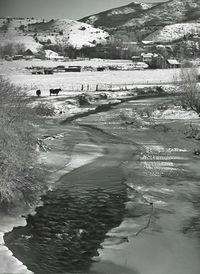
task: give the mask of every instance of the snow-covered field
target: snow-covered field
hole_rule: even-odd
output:
[[[41,89],[46,95],[50,88],[60,88],[66,91],[72,91],[81,90],[81,86],[84,85],[84,90],[88,89],[88,86],[90,91],[94,91],[97,84],[100,90],[104,89],[106,90],[113,89],[117,89],[127,86],[127,88],[131,88],[131,86],[154,84],[158,84],[159,85],[173,82],[175,76],[179,71],[170,70],[169,72],[157,70],[159,71],[120,71],[90,72],[86,72],[76,73],[72,72],[68,73],[59,73],[52,75],[28,75],[30,74],[9,75],[8,78],[15,84],[20,85],[29,89],[30,90]]]
[[[123,71],[110,71],[108,70],[100,72],[94,71],[74,72],[60,73],[55,73],[52,75],[31,75],[29,71],[24,68],[27,66],[48,66],[54,67],[59,65],[63,65],[67,66],[71,65],[92,66],[122,65],[126,67],[130,65],[132,61],[114,60],[104,60],[95,59],[91,60],[66,62],[38,61],[17,61],[0,63],[0,74],[9,79],[15,84],[27,87],[30,90],[42,89],[41,90],[43,94],[49,94],[49,88],[61,88],[65,91],[81,90],[81,85],[84,85],[84,90],[86,90],[89,84],[89,90],[93,91],[98,84],[100,89],[119,89],[120,85],[124,87],[127,86],[128,88],[139,85],[170,84],[178,77],[180,71],[179,69],[157,70],[145,70]]]

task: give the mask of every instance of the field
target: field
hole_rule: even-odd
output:
[[[39,66],[54,67],[59,65],[63,65],[67,66],[72,65],[90,66],[113,65],[118,65],[129,66],[132,61],[120,60],[103,60],[93,60],[66,62],[38,61],[24,61],[2,62],[0,66],[0,74],[9,79],[15,84],[25,87],[31,95],[35,95],[35,89],[41,89],[43,95],[49,94],[49,88],[62,88],[63,92],[72,91],[81,91],[82,84],[84,85],[83,90],[95,91],[97,84],[100,91],[101,90],[106,90],[110,89],[115,90],[126,88],[130,89],[132,86],[143,85],[153,85],[170,84],[174,82],[174,80],[178,78],[179,73],[179,69],[157,70],[145,70],[123,71],[110,71],[108,70],[100,72],[93,71],[60,73],[55,73],[52,75],[31,75],[29,71],[25,69],[25,67],[34,66]]]

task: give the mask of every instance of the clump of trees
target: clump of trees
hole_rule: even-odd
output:
[[[35,125],[37,121],[35,112],[29,108],[29,100],[24,92],[19,88],[11,84],[6,80],[0,78],[0,126],[1,130],[0,131],[0,210],[6,210],[13,206],[29,204],[33,203],[38,195],[38,194],[44,187],[44,173],[38,163],[37,158],[36,146],[38,142],[35,130],[37,129]]]
[[[198,75],[198,71],[197,68],[193,67],[193,68],[188,69],[182,68],[180,74],[180,81],[181,79],[180,85],[182,93],[181,100],[182,107],[186,109],[189,108],[200,114],[200,88],[198,84],[198,80],[200,80],[200,75]]]
[[[24,54],[26,49],[25,50],[25,45],[22,43],[15,43],[9,42],[11,43],[8,43],[0,45],[0,57],[3,58],[7,55],[8,56],[18,55],[22,55]]]

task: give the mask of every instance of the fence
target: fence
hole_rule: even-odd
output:
[[[106,83],[90,84],[74,84],[65,86],[63,89],[73,91],[87,92],[114,91],[126,91],[131,90],[138,86],[148,86],[175,85],[179,82],[175,81],[171,82],[163,82],[161,81],[157,82],[149,81],[146,81],[142,82],[127,83],[121,84],[110,84]]]

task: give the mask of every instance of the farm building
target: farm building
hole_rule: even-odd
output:
[[[170,68],[180,68],[181,64],[175,59],[167,59],[166,63],[167,61],[167,67]]]
[[[61,56],[59,56],[59,54],[51,50],[45,50],[45,57],[47,60],[56,61],[65,61],[65,57]]]
[[[65,72],[65,66],[64,65],[60,65],[56,67],[54,67],[54,71],[59,72]]]
[[[53,74],[54,70],[53,72],[53,68],[44,68],[44,74]]]
[[[11,58],[14,60],[18,60],[23,59],[23,55],[15,55]]]
[[[157,57],[152,53],[143,53],[141,54],[142,60],[142,61],[148,64],[152,62],[153,58],[153,57]]]
[[[142,56],[132,56],[131,58],[133,62],[141,62],[142,60]]]
[[[107,68],[106,67],[102,67],[104,66],[100,67],[97,67],[97,71],[103,71]]]
[[[29,49],[28,49],[24,52],[24,56],[34,56],[33,52]]]
[[[44,74],[44,70],[41,68],[37,67],[33,67],[32,69],[31,67],[31,74]]]
[[[51,68],[45,67],[47,68],[41,67],[32,67],[30,68],[31,74],[53,74],[54,70],[53,72],[53,68]]]
[[[65,68],[65,72],[81,72],[81,66],[69,66]]]

